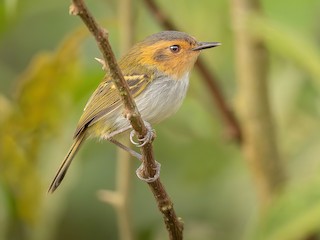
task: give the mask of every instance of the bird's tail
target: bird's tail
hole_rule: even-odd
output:
[[[63,179],[71,163],[81,144],[85,138],[85,133],[81,133],[83,134],[78,135],[74,141],[68,153],[63,161],[60,166],[48,190],[49,193],[53,193],[59,186]]]

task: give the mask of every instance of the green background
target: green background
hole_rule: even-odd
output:
[[[320,229],[320,97],[320,0],[301,1],[297,0],[261,0],[264,16],[256,20],[256,34],[265,40],[270,54],[270,65],[268,73],[269,95],[281,159],[284,163],[288,180],[285,188],[261,214],[259,200],[255,183],[241,148],[238,143],[227,138],[224,123],[208,91],[194,69],[191,75],[190,88],[183,106],[176,115],[156,126],[157,136],[154,145],[156,159],[162,164],[161,178],[173,202],[178,215],[183,219],[185,226],[184,239],[220,239],[224,240],[245,239],[309,239],[310,234],[316,240]],[[69,1],[9,0],[0,2],[0,223],[0,239],[96,239],[119,239],[117,215],[113,207],[98,200],[97,190],[115,188],[117,154],[116,147],[108,143],[95,140],[87,141],[77,156],[62,186],[52,196],[45,193],[56,170],[72,142],[73,132],[87,100],[104,75],[100,65],[93,59],[100,54],[92,37],[87,34],[80,19],[68,14]],[[232,109],[236,107],[237,84],[235,69],[235,44],[231,21],[231,2],[222,0],[193,1],[189,0],[162,0],[156,2],[179,28],[202,41],[221,41],[223,46],[202,52],[202,56],[209,68],[218,78],[220,87]],[[134,239],[168,239],[160,212],[147,185],[136,177],[135,170],[139,165],[138,160],[132,159],[130,198],[130,217]],[[120,57],[120,13],[117,1],[91,1],[86,2],[97,20],[109,31],[111,44],[116,55]],[[146,36],[162,30],[142,1],[133,1],[134,27],[134,42],[141,40]]]

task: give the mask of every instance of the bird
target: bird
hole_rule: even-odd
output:
[[[199,42],[193,37],[184,32],[174,31],[163,31],[151,35],[135,45],[120,59],[118,63],[122,73],[129,87],[131,93],[142,118],[145,122],[150,134],[148,138],[142,140],[149,141],[152,134],[151,124],[158,124],[172,115],[179,109],[186,95],[189,83],[190,72],[202,50],[215,47],[220,46],[221,42]],[[106,139],[129,151],[131,150],[113,139],[115,137],[131,129],[130,123],[123,114],[124,108],[121,98],[112,78],[109,70],[105,69],[106,73],[102,81],[93,93],[85,106],[75,131],[74,136],[74,141],[58,170],[52,182],[49,187],[48,192],[53,193],[58,187],[62,181],[74,157],[85,140],[89,138],[95,138]],[[132,139],[132,134],[130,134],[131,141],[137,145]]]

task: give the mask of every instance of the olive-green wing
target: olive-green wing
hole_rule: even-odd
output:
[[[116,87],[111,79],[107,77],[98,87],[92,95],[85,106],[84,111],[79,121],[74,137],[78,136],[81,133],[88,127],[100,120],[102,117],[106,116],[121,106],[122,104],[120,96]],[[147,75],[131,75],[129,76],[124,76],[124,77],[128,84],[131,92],[134,97],[138,96],[147,87],[150,82],[151,77]]]

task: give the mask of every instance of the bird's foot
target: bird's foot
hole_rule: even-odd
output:
[[[137,147],[141,147],[148,143],[152,142],[156,135],[155,131],[148,122],[144,121],[144,123],[147,129],[147,134],[142,138],[138,138],[136,139],[140,142],[136,142],[133,138],[135,135],[136,133],[133,129],[130,133],[130,140],[132,144],[133,144]]]
[[[161,164],[159,162],[155,161],[156,167],[154,169],[156,172],[154,176],[152,177],[150,177],[146,178],[142,176],[142,173],[144,166],[142,163],[140,166],[136,171],[136,174],[140,180],[144,181],[148,183],[154,182],[155,181],[159,178],[160,174]]]

